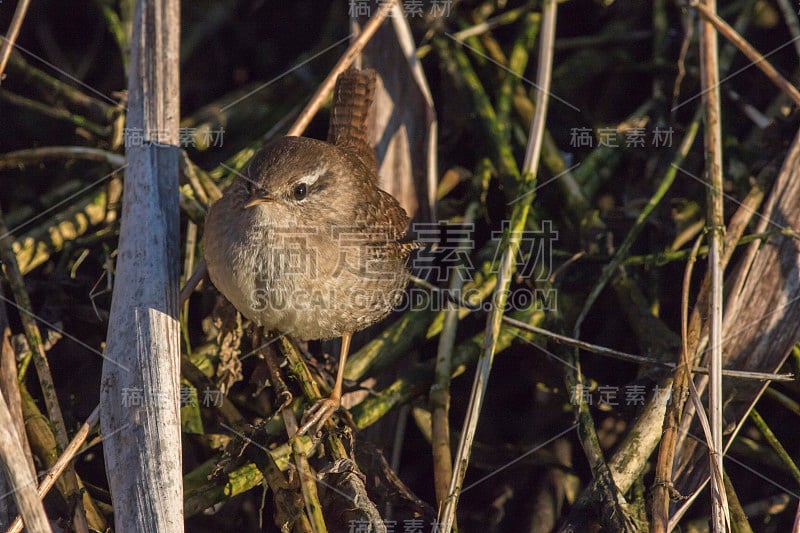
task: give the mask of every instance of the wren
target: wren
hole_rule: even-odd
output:
[[[301,137],[283,137],[267,145],[251,159],[245,170],[210,208],[205,222],[204,247],[209,276],[214,285],[243,315],[266,330],[305,340],[343,338],[335,385],[329,398],[317,402],[304,416],[298,435],[321,426],[340,405],[344,368],[352,334],[382,320],[398,305],[409,279],[407,258],[414,245],[404,241],[409,218],[395,198],[378,187],[376,158],[366,136],[366,120],[375,89],[375,71],[350,69],[338,77],[327,142]]]

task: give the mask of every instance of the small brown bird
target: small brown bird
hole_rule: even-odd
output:
[[[334,93],[334,105],[328,138],[332,143],[298,137],[284,137],[268,145],[253,157],[244,172],[210,208],[205,224],[204,247],[209,276],[216,287],[242,314],[266,330],[279,332],[303,340],[343,337],[335,385],[330,397],[319,402],[306,413],[298,434],[320,427],[340,405],[343,373],[352,334],[384,319],[399,302],[409,277],[406,262],[413,245],[403,242],[409,219],[394,197],[378,188],[376,157],[366,141],[366,116],[374,94],[375,72],[351,69],[339,76]]]

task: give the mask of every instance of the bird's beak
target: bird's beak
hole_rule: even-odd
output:
[[[260,195],[258,196],[254,196],[245,204],[244,208],[250,208],[257,205],[266,203],[270,203],[274,201],[273,197],[269,195]]]

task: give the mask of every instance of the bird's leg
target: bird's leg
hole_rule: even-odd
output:
[[[301,421],[301,426],[298,430],[296,436],[300,436],[306,433],[313,427],[315,433],[319,431],[323,425],[339,407],[341,403],[343,376],[352,334],[347,332],[342,335],[342,340],[340,356],[338,363],[336,379],[331,395],[327,398],[319,400],[310,408],[305,413]]]

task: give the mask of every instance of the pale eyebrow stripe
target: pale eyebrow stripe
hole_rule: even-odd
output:
[[[298,182],[303,183],[309,186],[315,184],[323,174],[327,172],[328,168],[327,166],[318,168],[313,172],[303,176]]]

